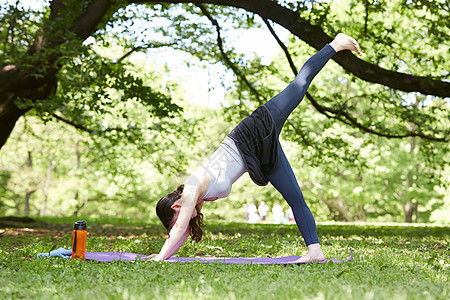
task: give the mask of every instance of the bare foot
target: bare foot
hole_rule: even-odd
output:
[[[325,257],[322,251],[319,243],[315,243],[317,244],[312,244],[308,246],[308,253],[300,258],[300,259],[295,262],[297,263],[304,263],[309,262],[320,261],[318,262],[325,260]]]
[[[362,56],[362,51],[361,53],[360,47],[357,41],[353,38],[349,36],[342,33],[339,33],[335,38],[330,44],[334,49],[337,52],[344,50],[349,50],[354,51],[360,56]]]

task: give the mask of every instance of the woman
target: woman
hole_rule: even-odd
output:
[[[148,256],[153,260],[164,260],[169,258],[177,251],[190,235],[197,243],[202,237],[203,216],[200,212],[204,202],[227,197],[231,190],[232,185],[243,173],[248,172],[252,180],[259,185],[265,185],[269,182],[279,191],[292,209],[298,226],[308,248],[308,253],[301,258],[298,262],[304,262],[317,260],[321,261],[325,259],[319,243],[314,219],[304,199],[294,174],[279,142],[279,134],[286,120],[295,107],[300,103],[314,77],[335,53],[342,50],[351,50],[362,56],[358,43],[352,38],[343,34],[338,34],[334,40],[309,59],[302,68],[292,83],[280,93],[265,104],[256,109],[251,115],[243,120],[225,139],[217,151],[193,174],[175,191],[161,198],[156,209],[158,216],[168,231],[169,236],[159,254]]]

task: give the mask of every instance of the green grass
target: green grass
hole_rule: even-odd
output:
[[[352,262],[339,264],[312,264],[297,266],[228,265],[195,263],[175,264],[156,262],[124,262],[102,263],[56,258],[36,259],[36,253],[47,252],[53,247],[70,247],[72,222],[81,218],[46,218],[37,223],[25,224],[6,224],[0,231],[0,298],[93,299],[267,299],[449,299],[449,227],[428,227],[333,225],[317,226],[326,257],[342,259],[349,255],[349,248],[355,249]],[[218,256],[269,256],[300,255],[305,249],[295,225],[252,225],[237,223],[207,225],[206,238],[198,244],[188,242],[178,251],[177,256],[213,255]],[[88,222],[88,251],[124,251],[146,254],[158,251],[164,242],[161,226],[137,220],[86,218]]]

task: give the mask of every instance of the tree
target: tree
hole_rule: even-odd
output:
[[[29,199],[29,214],[43,213],[44,204],[48,215],[73,215],[99,213],[106,215],[127,216],[139,214],[142,218],[155,210],[151,203],[170,186],[174,185],[166,174],[183,172],[187,154],[193,153],[189,143],[197,141],[197,135],[193,131],[199,121],[186,111],[183,118],[174,119],[168,124],[156,117],[149,117],[144,106],[136,101],[129,100],[120,104],[103,116],[102,125],[111,130],[125,128],[129,129],[108,136],[109,130],[99,135],[80,130],[66,123],[60,122],[50,122],[44,125],[38,116],[30,112],[19,120],[13,133],[0,155],[0,204],[0,212],[11,213],[15,207],[15,214],[23,214],[26,191],[32,190]],[[135,61],[137,70],[146,84],[163,79],[177,103],[182,103],[177,85],[172,82],[163,68],[154,69],[152,65],[143,61]],[[32,152],[32,169],[27,168],[28,152]],[[120,96],[111,91],[111,98],[115,99]],[[157,126],[162,129],[163,135],[158,131]],[[182,132],[178,128],[190,128]],[[145,128],[156,128],[150,131]],[[181,150],[179,145],[185,145]],[[106,49],[103,54],[108,55]]]
[[[450,94],[448,48],[449,4],[441,1],[418,2],[401,0],[387,1],[345,0],[328,3],[312,1],[233,0],[229,1],[168,1],[161,4],[157,1],[83,0],[53,0],[41,9],[25,7],[20,0],[13,2],[0,4],[0,54],[2,58],[0,69],[0,148],[4,145],[17,121],[26,114],[39,117],[45,122],[63,122],[94,138],[87,147],[93,153],[110,153],[102,147],[112,148],[119,145],[125,150],[129,144],[149,155],[156,155],[159,171],[169,165],[178,172],[182,172],[180,155],[164,137],[175,136],[178,128],[188,128],[192,120],[178,117],[183,109],[171,100],[173,90],[161,88],[156,80],[146,80],[129,61],[131,54],[151,48],[166,47],[188,52],[202,60],[222,63],[235,74],[235,86],[229,96],[237,105],[229,105],[226,116],[234,123],[276,93],[297,73],[298,67],[305,57],[329,42],[336,33],[342,31],[358,38],[366,55],[363,60],[346,51],[333,57],[339,68],[332,67],[333,76],[312,86],[307,95],[308,114],[294,113],[287,127],[285,139],[314,149],[312,165],[336,160],[335,168],[347,164],[354,168],[360,148],[352,146],[346,134],[362,140],[366,133],[374,138],[413,140],[423,155],[423,163],[436,166],[429,173],[444,166],[450,137],[449,104],[447,98]],[[269,66],[263,66],[258,58],[250,60],[227,43],[234,30],[265,26],[284,52],[283,63],[278,61]],[[328,197],[330,208],[340,201],[341,208],[358,199],[358,191],[353,193],[350,184],[341,192],[353,196],[349,199]],[[88,200],[105,198],[92,184],[92,194],[78,199],[76,189],[72,191],[79,207]],[[292,33],[288,41],[281,41],[273,27],[276,23]],[[139,34],[133,31],[131,23],[151,20],[151,26]],[[139,110],[147,110],[147,117],[130,112],[124,107],[131,102]],[[114,55],[98,49],[118,46],[123,50]],[[412,198],[404,192],[401,200],[405,205]],[[167,145],[170,150],[166,156],[159,153]],[[426,190],[437,182],[420,184]],[[340,124],[346,127],[330,134]],[[328,182],[325,176],[314,183]],[[411,168],[408,179],[417,172]],[[361,169],[368,162],[360,160]],[[361,176],[354,180],[364,181],[366,177]],[[44,169],[49,170],[48,157]],[[422,193],[417,190],[409,195]],[[186,133],[194,137],[192,130]]]
[[[97,56],[90,45],[83,43],[89,36],[101,41],[107,27],[128,19],[138,19],[138,14],[124,15],[124,8],[133,3],[148,4],[146,10],[155,13],[171,11],[168,4],[160,5],[153,1],[139,0],[126,2],[117,0],[51,0],[48,9],[39,12],[21,7],[20,0],[13,5],[2,4],[1,30],[0,35],[5,37],[1,48],[2,62],[0,69],[0,147],[4,145],[17,120],[28,111],[35,110],[45,118],[55,118],[94,133],[99,132],[87,127],[93,123],[84,110],[101,110],[101,106],[116,105],[108,101],[108,88],[122,90],[125,98],[133,98],[147,105],[151,113],[161,116],[170,116],[180,108],[173,105],[168,97],[143,84],[138,78],[126,72],[123,58],[108,60]],[[415,91],[423,94],[444,97],[449,96],[450,84],[444,80],[449,75],[445,57],[446,37],[448,4],[430,0],[423,6],[401,1],[388,2],[344,1],[354,15],[347,16],[356,24],[348,28],[346,21],[339,18],[332,12],[331,4],[308,2],[290,2],[266,0],[258,1],[244,0],[216,1],[169,1],[165,3],[191,3],[180,6],[186,13],[207,16],[219,35],[220,26],[215,18],[231,18],[243,26],[240,18],[244,16],[250,24],[256,15],[281,25],[307,44],[318,49],[331,40],[334,32],[342,28],[356,32],[362,43],[376,50],[371,63],[345,52],[335,56],[334,60],[346,70],[365,81],[381,84],[389,88],[407,92]],[[392,137],[416,136],[432,140],[449,142],[448,128],[429,128],[428,122],[419,122],[414,130],[405,130],[401,132],[378,131],[358,120],[346,108],[340,109],[324,106],[323,100],[308,96],[318,110],[327,115],[367,131]],[[408,31],[406,39],[426,39],[429,47],[438,49],[430,55],[423,50],[406,48],[407,44],[400,41],[401,32],[396,31],[396,23],[387,28],[380,17],[389,8],[396,14],[407,14],[411,22],[423,24],[433,30],[423,31]],[[407,105],[397,105],[407,118],[430,117],[422,112],[416,112]],[[217,39],[217,49],[228,66],[233,69],[233,62],[223,47],[223,42],[218,34]],[[432,66],[430,70],[418,70],[405,64],[403,57]],[[73,90],[81,91],[73,80],[82,85],[83,101],[74,101]],[[160,46],[161,42],[147,40],[146,47]],[[200,38],[191,35],[191,45],[201,44]],[[382,58],[389,50],[400,57]],[[142,50],[143,45],[135,45],[130,48],[130,52]],[[424,22],[413,15],[418,12],[426,16]],[[195,27],[202,31],[210,29],[200,24]],[[242,70],[240,79],[246,81]],[[181,40],[177,47],[185,46]],[[217,57],[216,53],[210,53],[211,57]],[[250,88],[253,93],[258,90]],[[231,9],[239,8],[246,11]]]

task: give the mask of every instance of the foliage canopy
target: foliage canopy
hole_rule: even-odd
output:
[[[430,220],[430,212],[443,205],[448,178],[450,127],[449,104],[449,9],[447,1],[377,1],[345,0],[328,2],[310,1],[233,0],[229,1],[179,1],[63,0],[41,1],[36,6],[20,0],[3,2],[0,7],[0,87],[0,148],[6,143],[14,127],[17,133],[2,152],[2,198],[21,212],[23,195],[45,199],[46,173],[67,183],[53,183],[66,198],[69,189],[74,199],[66,209],[57,208],[65,213],[83,208],[89,201],[121,200],[128,205],[172,189],[174,176],[169,183],[161,174],[176,173],[175,180],[183,181],[186,169],[208,155],[214,146],[233,125],[289,83],[305,59],[342,31],[357,38],[365,54],[362,60],[350,53],[340,53],[312,85],[301,109],[293,114],[282,136],[292,157],[300,157],[293,163],[311,201],[330,209],[328,216],[339,219],[364,219],[373,215],[398,215],[409,202],[421,204],[423,221]],[[132,59],[139,52],[150,56],[157,50],[173,49],[189,53],[191,60],[223,65],[234,74],[234,84],[227,83],[227,98],[222,111],[206,110],[217,119],[215,123],[183,99],[182,83],[166,81],[169,71],[152,69],[146,62],[140,66]],[[241,52],[234,46],[237,32],[265,27],[280,45],[281,54],[268,65],[263,64],[260,57]],[[236,198],[258,200],[248,196],[251,187],[245,183],[237,188]],[[291,33],[286,41],[279,38],[280,26]],[[204,133],[211,130],[209,147],[204,147]],[[276,194],[263,190],[265,197],[276,198]],[[149,183],[158,187],[144,190]]]

